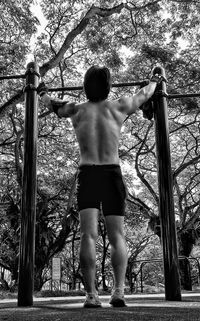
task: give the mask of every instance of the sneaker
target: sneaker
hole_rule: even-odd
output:
[[[123,290],[119,289],[118,289],[114,290],[114,291],[112,295],[109,303],[114,307],[125,307],[126,305],[125,301],[124,294]]]
[[[97,294],[89,293],[86,294],[86,299],[84,303],[84,308],[97,308],[102,307],[102,305]]]

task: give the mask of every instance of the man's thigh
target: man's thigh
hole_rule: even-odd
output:
[[[98,233],[98,220],[99,210],[95,208],[86,208],[88,209],[84,209],[79,212],[80,222],[80,229],[81,233],[88,234],[96,236]]]
[[[112,243],[116,241],[119,237],[124,236],[124,216],[112,215],[107,215],[109,216],[105,216],[105,222],[108,235],[109,241]]]

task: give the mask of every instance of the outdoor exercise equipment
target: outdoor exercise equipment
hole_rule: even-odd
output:
[[[20,247],[19,270],[18,306],[29,306],[33,304],[33,296],[32,298],[34,279],[34,260],[35,232],[36,210],[37,166],[37,117],[38,119],[37,110],[37,90],[39,79],[39,69],[36,63],[29,63],[27,66],[26,76],[25,97],[25,114],[24,137],[24,158],[23,167],[22,190],[21,215],[21,232]]]
[[[24,140],[24,154],[23,177],[22,192],[21,215],[21,231],[20,248],[19,273],[18,306],[29,306],[33,305],[34,258],[35,230],[36,204],[36,197],[37,141],[37,91],[39,75],[39,66],[34,62],[27,64],[27,70],[25,75],[0,76],[0,80],[11,79],[26,78],[25,95],[25,117]],[[157,87],[153,101],[153,107],[155,122],[155,129],[158,169],[159,203],[159,207],[162,230],[163,256],[165,280],[165,294],[166,300],[170,300],[177,301],[181,300],[180,280],[179,278],[177,249],[173,194],[170,152],[167,107],[167,99],[190,97],[200,97],[200,93],[182,94],[167,94],[166,89],[166,82],[162,81]],[[147,83],[146,81],[126,82],[113,84],[112,87],[142,86]],[[72,86],[61,88],[49,88],[49,92],[82,90],[83,86]],[[152,74],[159,74],[165,77],[165,72],[163,68],[159,67],[155,67]]]
[[[155,132],[157,155],[158,176],[159,198],[159,211],[161,222],[161,236],[163,248],[163,257],[165,280],[165,294],[166,300],[181,300],[180,280],[179,275],[176,231],[174,210],[173,189],[173,185],[171,165],[170,149],[169,136],[168,121],[167,98],[165,97],[166,89],[166,82],[162,81],[157,87],[155,93],[153,102],[154,106]],[[153,68],[153,74],[158,73],[165,77],[165,73],[164,68],[158,67]]]
[[[18,306],[29,306],[33,305],[33,295],[34,273],[35,239],[36,204],[36,193],[37,181],[36,177],[37,161],[37,122],[38,118],[37,111],[37,89],[39,81],[39,66],[34,62],[32,62],[27,65],[27,69],[24,75],[1,76],[0,80],[25,78],[26,82],[24,90],[25,96],[25,111],[24,134],[24,143],[23,166],[22,186],[21,207],[21,225],[20,246],[19,269],[18,300]]]

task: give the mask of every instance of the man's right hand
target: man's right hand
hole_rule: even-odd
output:
[[[154,108],[153,102],[151,97],[148,101],[140,106],[139,109],[141,109],[143,113],[143,117],[146,119],[151,120],[153,117],[154,113],[154,109],[153,106]]]
[[[153,117],[154,112],[153,105],[153,101],[152,96],[151,98],[140,106],[139,109],[142,110],[143,114],[143,117],[146,119],[151,120]],[[160,77],[156,77],[159,75],[157,75],[150,77],[150,81],[155,82],[158,84],[160,80]],[[147,85],[148,83],[143,82],[145,83],[140,86],[140,89]]]
[[[38,95],[41,97],[46,93],[48,93],[48,88],[45,84],[44,82],[41,82],[38,87],[37,90]]]
[[[157,74],[152,75],[150,79],[151,82],[157,82],[155,83],[159,84],[163,81],[167,82],[166,81],[166,78],[165,77],[161,75],[156,73]]]

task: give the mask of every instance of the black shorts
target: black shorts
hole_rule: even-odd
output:
[[[121,170],[119,165],[112,165],[82,165],[79,167],[78,178],[77,191],[77,195],[78,207],[79,211],[84,209],[91,208],[102,209],[104,216],[109,215],[114,215],[123,216],[125,211],[126,189],[122,176]]]

